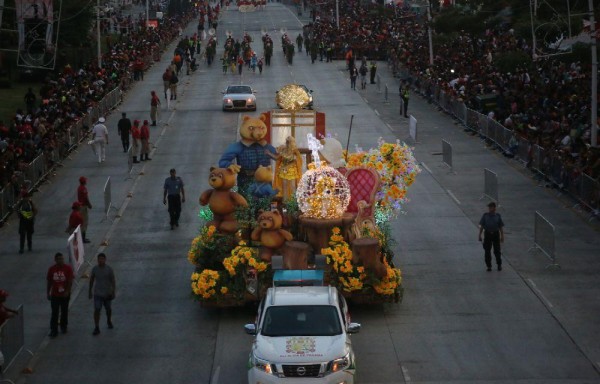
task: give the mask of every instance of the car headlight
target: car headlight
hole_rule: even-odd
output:
[[[227,98],[223,100],[225,101],[224,102],[228,104],[232,103],[232,99],[228,98]]]
[[[328,365],[328,371],[331,372],[337,372],[348,368],[352,366],[352,357],[350,351],[348,354],[340,358],[330,361]]]
[[[247,103],[252,103],[255,101],[251,98],[248,98],[247,101]]]
[[[273,374],[273,369],[271,364],[269,361],[261,359],[252,354],[251,361],[251,365],[256,368],[268,374]]]

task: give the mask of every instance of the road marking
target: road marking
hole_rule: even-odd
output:
[[[410,383],[411,382],[411,378],[410,376],[407,368],[401,364],[401,368],[404,378],[404,379],[406,383]]]
[[[455,202],[459,205],[461,205],[461,203],[457,198],[450,190],[446,190],[447,192]]]
[[[386,125],[389,129],[392,133],[393,131],[393,129],[389,123],[386,123]]]
[[[378,116],[380,116],[380,114],[377,109],[374,109],[375,114]]]
[[[428,173],[432,174],[432,172],[424,162],[421,162],[421,166],[427,170],[428,172]]]
[[[220,366],[218,366],[215,371],[210,382],[210,384],[218,384],[220,372]]]
[[[553,306],[551,302],[547,299],[541,291],[536,285],[531,278],[528,278],[527,280],[530,284],[532,288],[543,301],[545,302],[548,307],[549,308],[553,308]]]

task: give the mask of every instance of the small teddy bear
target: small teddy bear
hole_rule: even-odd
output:
[[[213,220],[206,225],[214,225],[219,232],[224,233],[235,233],[239,227],[234,214],[237,206],[247,206],[248,204],[245,198],[239,194],[230,190],[236,184],[236,175],[231,169],[210,167],[209,183],[212,188],[203,192],[199,199],[200,205],[204,206],[208,205],[213,214]]]
[[[282,217],[278,210],[270,211],[263,211],[259,211],[258,226],[253,231],[251,235],[252,240],[261,242],[260,256],[261,260],[270,262],[274,252],[278,250],[284,245],[286,241],[290,241],[294,238],[291,233],[281,228],[282,224]]]
[[[248,192],[252,195],[257,198],[263,198],[267,197],[271,198],[277,195],[278,191],[277,189],[273,189],[272,184],[272,180],[273,176],[271,166],[265,167],[260,165],[255,172],[254,177],[254,182],[249,186]]]

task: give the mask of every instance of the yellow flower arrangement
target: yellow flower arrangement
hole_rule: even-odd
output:
[[[191,285],[193,293],[197,296],[204,299],[210,299],[216,294],[217,290],[217,285],[220,279],[220,275],[218,271],[210,270],[211,269],[206,269],[198,273],[194,272],[191,277]]]
[[[373,289],[380,295],[392,295],[396,293],[402,282],[401,273],[400,269],[391,267],[388,263],[384,257],[384,263],[386,267],[387,271],[387,275],[376,284],[373,285]]]
[[[207,247],[210,247],[214,239],[214,235],[216,231],[216,226],[209,226],[207,227],[203,227],[200,234],[192,240],[192,243],[188,252],[187,257],[188,261],[193,264],[197,266],[199,260],[203,255]]]
[[[326,256],[326,262],[332,266],[332,278],[343,291],[347,292],[351,292],[363,289],[363,284],[366,278],[366,274],[363,267],[352,264],[352,252],[348,244],[341,235],[340,229],[336,227],[332,231],[332,235],[329,242],[330,247],[321,249],[321,253]]]
[[[255,269],[258,272],[263,272],[268,268],[268,264],[262,261],[258,257],[258,252],[256,248],[248,247],[244,241],[240,241],[237,247],[232,250],[231,255],[223,260],[223,265],[231,277],[241,273],[240,269],[245,265]]]

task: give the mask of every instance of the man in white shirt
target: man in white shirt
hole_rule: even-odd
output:
[[[104,162],[105,160],[106,145],[108,144],[108,131],[106,126],[104,125],[105,119],[104,117],[100,117],[97,124],[93,127],[92,131],[95,150],[98,157],[98,163]]]

